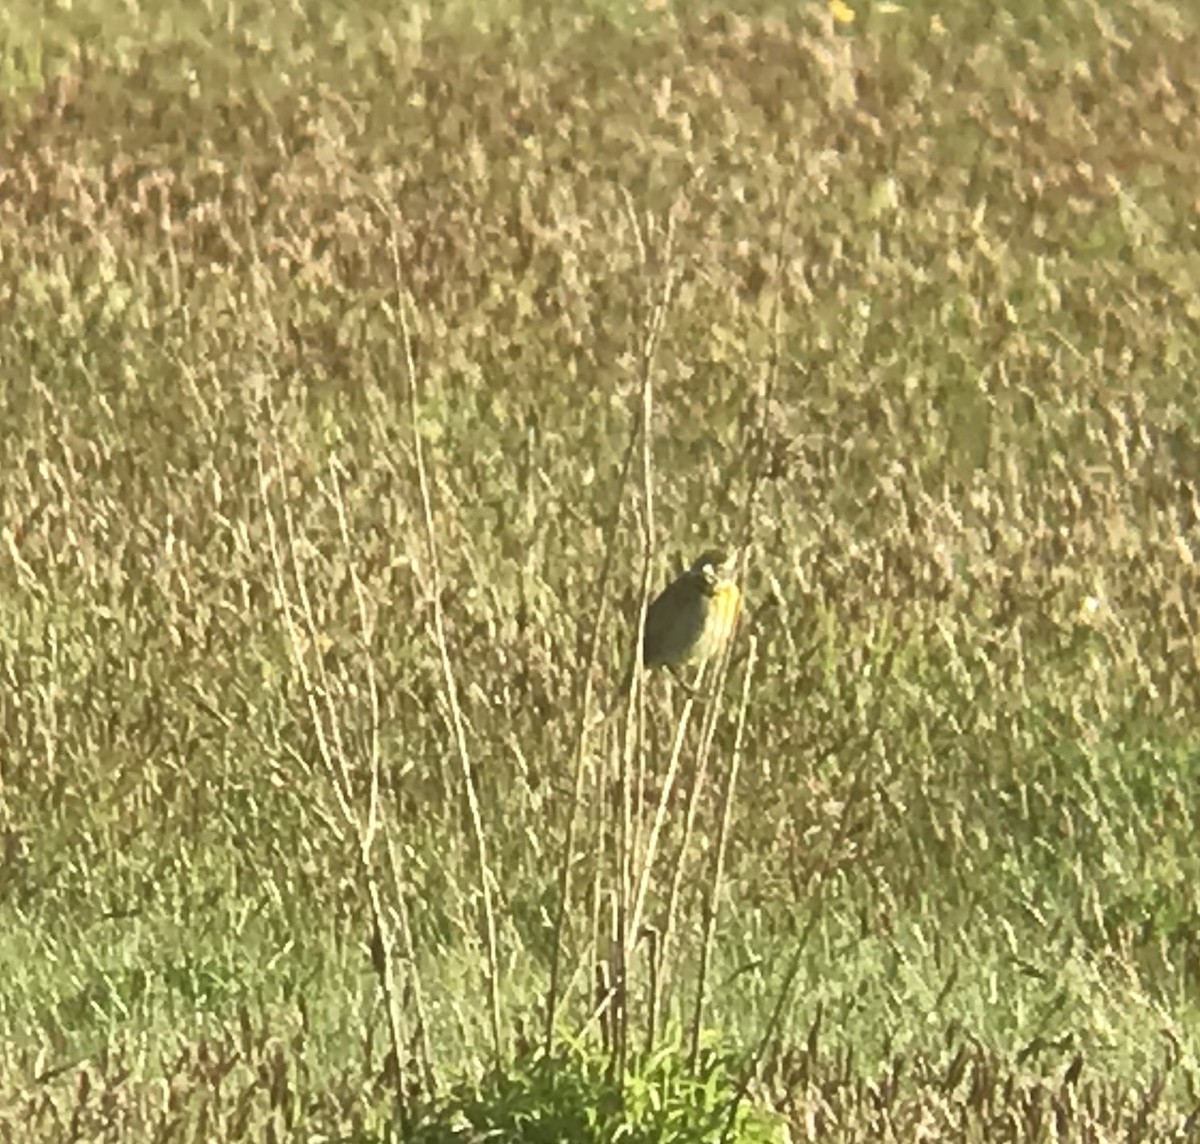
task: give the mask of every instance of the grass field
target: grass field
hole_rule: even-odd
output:
[[[1156,0],[869,4],[425,4],[15,0],[0,28],[0,1140],[1016,1141],[1200,1140],[1200,531],[1200,13]],[[747,544],[745,622],[707,704],[653,674],[636,704],[603,721],[643,597],[710,544]]]

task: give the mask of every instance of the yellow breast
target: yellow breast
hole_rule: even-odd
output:
[[[737,618],[740,602],[740,592],[736,585],[729,581],[724,581],[715,586],[709,598],[703,636],[696,650],[699,658],[707,658],[717,653],[731,635]]]

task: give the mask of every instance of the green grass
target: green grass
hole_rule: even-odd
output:
[[[836,27],[821,6],[380,6],[141,6],[94,2],[15,8],[0,23],[0,425],[0,1131],[24,1139],[452,1138],[483,1108],[508,1139],[718,1139],[715,1115],[749,1079],[740,1140],[769,1139],[779,1115],[795,1139],[907,1138],[922,1124],[935,1140],[1185,1139],[1196,1107],[1200,964],[1197,823],[1197,204],[1200,92],[1191,78],[1200,29],[1190,8],[1143,4],[856,5],[855,23]],[[707,752],[692,710],[642,915],[666,945],[657,977],[644,936],[629,962],[627,1072],[621,1075],[592,1012],[624,866],[642,860],[685,697],[668,679],[649,679],[645,729],[624,757],[624,719],[591,726],[618,676],[637,609],[647,473],[621,470],[651,394],[652,588],[707,545],[750,537],[746,622]],[[554,1054],[538,1056],[555,943],[565,973]],[[554,929],[577,758],[583,758],[568,910]],[[494,916],[501,1050],[492,1047],[485,886]],[[695,990],[703,974],[706,1065],[689,1069]],[[390,1004],[402,1049],[403,1085],[388,1062]],[[711,868],[727,802],[731,811],[722,877]],[[653,1051],[644,1053],[653,987],[662,990]],[[619,829],[621,776],[631,794],[629,837]],[[356,829],[376,806],[366,863]],[[391,950],[371,958],[378,914]]]

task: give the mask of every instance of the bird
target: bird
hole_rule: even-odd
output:
[[[734,578],[736,555],[717,549],[709,549],[702,553],[690,567],[665,587],[649,604],[646,611],[642,643],[642,665],[648,668],[664,666],[678,677],[678,669],[690,665],[700,665],[719,653],[731,636],[739,613],[741,594]],[[616,696],[627,693],[635,666],[632,661]]]

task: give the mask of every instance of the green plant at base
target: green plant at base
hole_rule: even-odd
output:
[[[634,1061],[622,1088],[608,1073],[603,1055],[578,1048],[566,1049],[552,1057],[541,1057],[486,1076],[481,1081],[460,1083],[435,1105],[426,1109],[407,1137],[416,1144],[451,1144],[462,1141],[501,1140],[515,1144],[617,1144],[717,1144],[766,1144],[780,1140],[779,1119],[746,1100],[730,1116],[739,1086],[727,1059],[712,1051],[704,1055],[694,1076],[683,1067],[684,1056],[678,1045],[669,1045],[643,1060]]]

